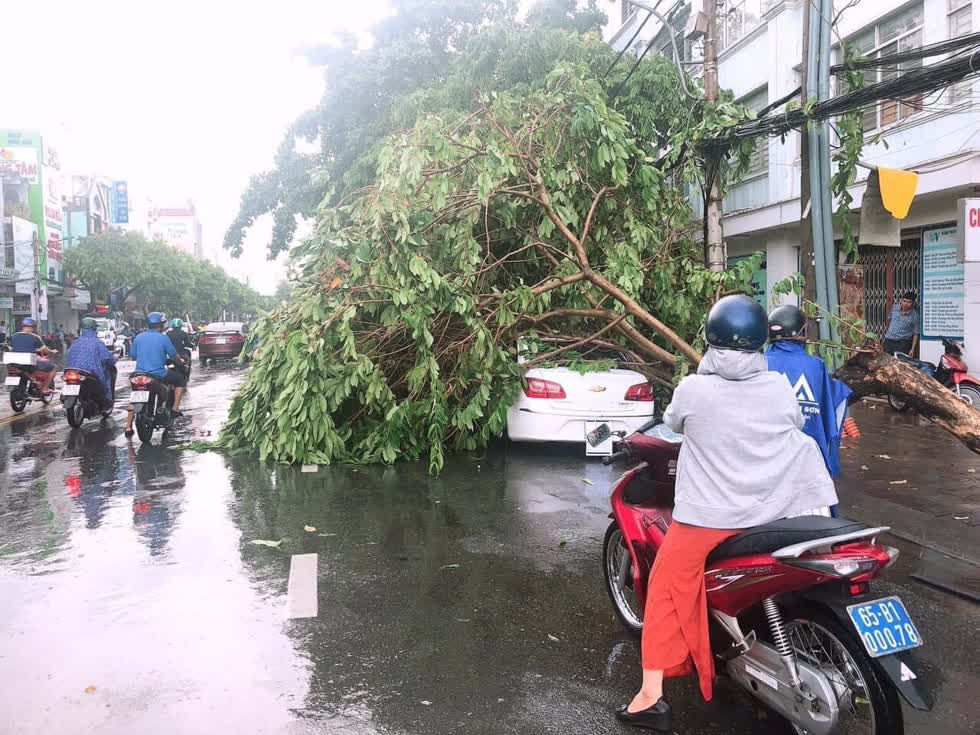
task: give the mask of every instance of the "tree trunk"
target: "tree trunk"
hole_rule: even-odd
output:
[[[973,452],[980,453],[980,411],[958,398],[956,394],[912,365],[886,354],[872,351],[861,351],[856,354],[837,371],[836,376],[853,390],[855,398],[876,394],[890,394],[908,402],[913,409],[956,437]]]

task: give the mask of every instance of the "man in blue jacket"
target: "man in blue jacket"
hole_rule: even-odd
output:
[[[797,306],[785,305],[776,308],[769,314],[769,334],[770,346],[765,353],[769,369],[784,374],[792,387],[804,419],[803,432],[815,440],[822,454],[829,473],[833,478],[840,473],[839,452],[843,425],[846,415],[848,399],[852,392],[850,388],[831,376],[822,360],[805,352],[806,318]]]

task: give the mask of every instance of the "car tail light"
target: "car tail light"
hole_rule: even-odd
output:
[[[79,384],[84,377],[78,372],[74,370],[66,370],[64,373],[64,381],[69,384]]]
[[[133,376],[130,381],[132,387],[142,389],[148,388],[152,384],[152,380],[149,376],[141,375]]]
[[[245,341],[245,336],[241,334],[234,334],[229,338],[231,342],[236,342],[236,343]]]
[[[202,336],[199,340],[199,344],[207,344],[213,342],[213,338],[208,336]]]
[[[625,398],[626,401],[637,401],[652,402],[654,399],[654,394],[653,385],[648,382],[633,385],[626,391]]]
[[[525,395],[530,398],[565,399],[567,396],[562,386],[555,382],[537,378],[528,378],[527,385],[524,389]]]

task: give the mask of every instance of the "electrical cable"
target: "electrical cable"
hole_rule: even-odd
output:
[[[683,91],[689,98],[700,101],[702,97],[692,94],[687,86],[686,73],[681,62],[680,55],[677,48],[676,35],[668,19],[658,12],[657,8],[662,0],[658,0],[656,7],[637,0],[626,0],[631,4],[639,8],[643,9],[656,16],[667,30],[670,39],[673,52],[673,60],[677,69]],[[647,45],[643,52],[625,78],[616,88],[610,96],[614,99],[629,80],[653,45],[656,39],[655,35]]]
[[[603,76],[604,80],[618,63],[626,52],[626,51],[630,49],[637,38],[649,20],[653,17],[653,13],[648,12],[647,15],[629,40],[619,52],[614,60],[610,65]],[[658,7],[662,0],[658,0]]]

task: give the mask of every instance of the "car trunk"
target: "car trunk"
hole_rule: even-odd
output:
[[[542,368],[529,371],[528,378],[539,378],[560,384],[567,396],[563,399],[547,399],[551,411],[558,414],[588,418],[596,418],[612,416],[642,416],[651,414],[654,406],[653,401],[625,401],[626,393],[631,386],[646,382],[642,376],[632,371],[617,369],[593,373],[581,374],[567,368]]]

